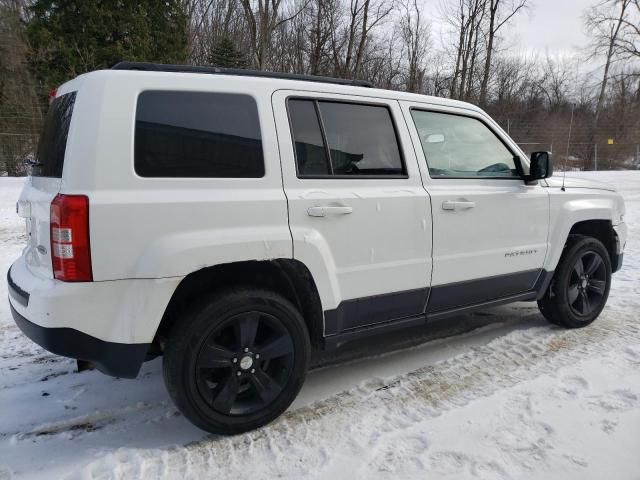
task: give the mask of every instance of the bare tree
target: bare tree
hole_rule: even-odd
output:
[[[628,18],[632,0],[605,0],[605,1],[589,9],[584,18],[586,27],[591,36],[592,56],[604,54],[605,63],[593,120],[593,132],[597,128],[598,120],[604,104],[606,91],[611,67],[620,51],[620,35],[624,25]]]
[[[450,98],[469,99],[473,84],[476,61],[479,55],[480,38],[483,34],[481,27],[486,13],[486,5],[488,0],[458,0],[454,6],[450,5],[445,13],[445,18],[453,28],[457,40],[455,44],[455,65],[450,86]]]
[[[488,82],[490,77],[492,57],[494,52],[496,35],[500,29],[520,11],[527,6],[527,0],[488,0],[489,18],[489,22],[487,34],[487,43],[484,67],[479,99],[480,105],[484,107],[487,101]]]
[[[331,61],[331,41],[334,30],[339,24],[340,6],[339,0],[314,0],[309,4],[309,8],[301,16],[306,25],[311,25],[308,28],[308,41],[309,73],[314,75],[323,74],[332,74],[334,70],[330,67]]]
[[[576,70],[575,59],[560,56],[554,58],[548,52],[542,70],[542,75],[538,87],[543,94],[548,104],[549,111],[557,111],[569,103],[573,93],[571,89],[572,73]]]
[[[350,0],[347,24],[345,33],[346,39],[342,41],[336,41],[334,36],[334,55],[339,65],[338,71],[348,79],[360,75],[366,50],[367,41],[373,28],[377,26],[392,12],[395,7],[394,1],[382,0]],[[344,61],[339,59],[343,56],[338,53],[344,45]]]
[[[425,73],[424,63],[429,43],[429,27],[422,15],[417,0],[403,0],[401,4],[399,27],[404,49],[407,57],[407,68],[405,86],[405,90],[412,92],[416,92],[420,91]]]
[[[625,59],[632,59],[630,58],[640,59],[640,0],[632,0],[630,7],[631,11],[628,16],[623,19],[622,24],[622,33],[618,37],[617,42],[617,46],[620,50],[620,52]]]
[[[248,26],[250,40],[254,66],[258,69],[264,69],[270,50],[274,31],[281,25],[295,18],[308,4],[310,0],[307,0],[288,16],[282,16],[283,4],[283,0],[240,0]]]

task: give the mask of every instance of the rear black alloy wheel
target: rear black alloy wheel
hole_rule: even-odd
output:
[[[281,393],[291,373],[294,359],[293,342],[288,331],[274,316],[260,311],[247,311],[231,317],[212,331],[204,341],[196,358],[195,372],[199,393],[209,406],[221,414],[230,415],[245,415],[262,409],[271,403]]]
[[[271,421],[284,412],[295,398],[301,387],[307,372],[310,347],[308,335],[304,321],[295,307],[283,297],[270,291],[246,288],[227,291],[205,301],[178,319],[171,329],[164,353],[163,368],[167,389],[180,411],[195,425],[212,433],[233,434],[257,428]]]
[[[611,263],[608,252],[602,243],[595,238],[578,235],[571,235],[568,241],[548,290],[538,302],[541,312],[551,322],[567,328],[578,328],[590,325],[599,315],[607,302],[611,281]]]

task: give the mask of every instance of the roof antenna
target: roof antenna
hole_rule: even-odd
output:
[[[565,192],[565,183],[566,173],[570,147],[570,143],[572,131],[572,127],[574,116],[575,103],[572,103],[571,116],[567,141],[567,146],[566,150],[565,163],[563,169],[563,178],[561,190]]]

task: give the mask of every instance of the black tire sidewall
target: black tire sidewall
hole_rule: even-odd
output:
[[[555,283],[553,291],[555,296],[551,299],[553,312],[555,317],[554,322],[569,328],[579,328],[589,325],[599,316],[607,302],[611,284],[612,276],[611,262],[607,250],[599,240],[589,237],[579,237],[568,249],[562,257],[555,279]],[[568,284],[575,264],[579,257],[590,251],[597,253],[602,259],[605,265],[606,273],[606,281],[605,290],[600,305],[593,311],[587,315],[578,315],[571,307],[568,300]]]
[[[195,307],[175,323],[170,333],[164,353],[163,366],[164,377],[167,388],[178,409],[193,423],[204,430],[214,433],[227,434],[239,433],[257,428],[270,422],[284,412],[296,397],[305,379],[309,361],[310,345],[307,329],[299,312],[289,301],[272,292],[254,289],[246,289],[223,293]],[[221,324],[237,314],[252,310],[263,311],[278,319],[291,335],[294,347],[294,358],[291,374],[282,391],[274,401],[259,411],[242,416],[225,415],[215,411],[201,398],[196,382],[195,368],[197,355],[202,344],[211,332]]]

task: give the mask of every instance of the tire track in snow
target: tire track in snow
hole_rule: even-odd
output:
[[[213,437],[181,447],[151,450],[129,449],[108,454],[79,471],[76,475],[105,478],[125,478],[134,473],[157,472],[168,478],[198,478],[203,475],[242,476],[248,464],[259,465],[260,478],[330,475],[332,457],[340,457],[343,466],[351,461],[363,479],[397,461],[381,462],[381,458],[404,451],[409,462],[428,457],[429,444],[407,434],[424,422],[474,401],[546,374],[552,374],[559,368],[595,356],[605,356],[611,351],[629,351],[625,361],[634,364],[640,338],[640,328],[632,314],[622,315],[610,308],[607,314],[587,329],[566,331],[555,327],[537,327],[511,333],[446,361],[425,367],[392,379],[368,381],[351,390],[287,413],[273,424],[256,431],[234,437]],[[530,442],[529,448],[535,455],[517,455],[510,459],[523,468],[530,468],[532,463],[543,461],[552,443],[538,444]],[[497,478],[508,476],[496,462],[473,463],[472,468],[476,475]],[[440,464],[458,468],[473,459],[457,457],[455,452],[439,452]],[[553,440],[553,430],[541,424],[541,435]],[[624,398],[639,398],[634,393]],[[421,468],[425,465],[417,462],[415,468]]]

